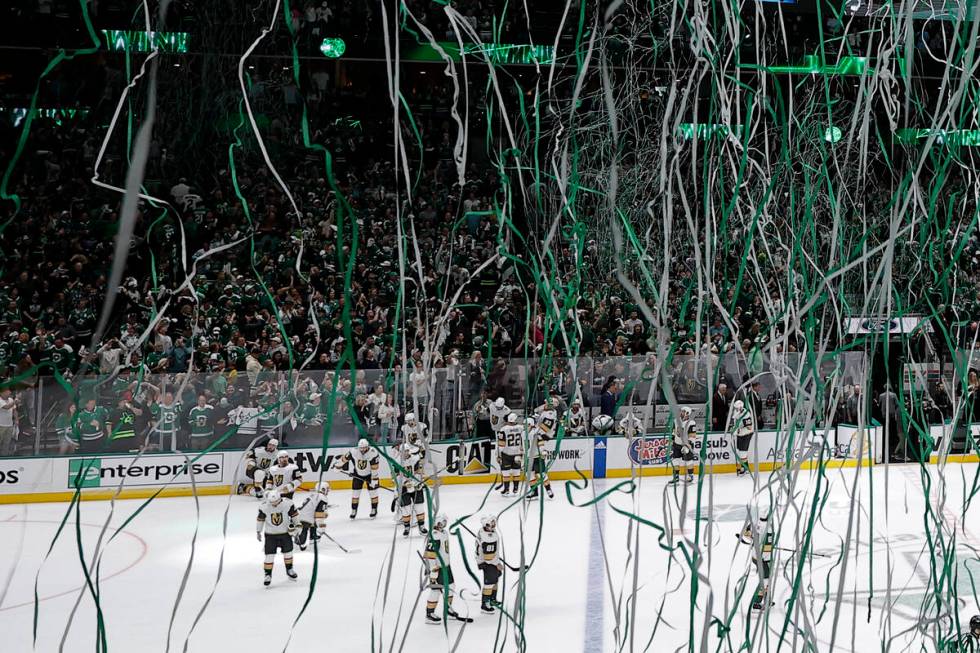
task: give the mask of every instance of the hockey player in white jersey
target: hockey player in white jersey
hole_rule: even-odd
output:
[[[519,485],[524,449],[524,428],[515,412],[507,414],[505,426],[497,432],[497,461],[502,475],[502,496],[508,496],[512,485],[513,491],[517,495]]]
[[[256,447],[246,454],[246,465],[245,474],[252,482],[252,493],[260,500],[263,496],[263,490],[269,469],[275,462],[278,456],[278,440],[273,438],[268,440],[264,446]],[[240,494],[245,493],[244,484],[240,484],[239,489]]]
[[[506,405],[504,397],[498,397],[491,405],[489,410],[491,426],[495,436],[499,437],[500,432],[505,426],[507,417],[512,411]]]
[[[621,419],[618,424],[617,431],[624,436],[632,439],[643,434],[643,422],[630,410],[626,416]]]
[[[682,467],[686,469],[685,482],[693,482],[693,473],[695,466],[695,456],[693,450],[693,444],[696,437],[696,422],[692,418],[692,410],[686,406],[680,409],[679,418],[674,424],[673,431],[672,459],[673,471],[671,484],[679,483],[679,474]]]
[[[569,436],[576,437],[584,437],[588,435],[588,420],[586,412],[583,408],[581,400],[576,398],[572,402],[568,412],[566,414],[566,432]]]
[[[424,535],[427,531],[424,524],[425,508],[423,459],[421,450],[416,444],[404,443],[400,447],[400,459],[399,463],[403,470],[399,472],[400,501],[403,529],[403,536],[407,537],[410,533],[413,511],[419,532]]]
[[[731,434],[733,438],[738,458],[737,463],[737,475],[741,476],[749,472],[748,453],[754,431],[754,422],[752,414],[746,407],[742,400],[737,400],[733,402],[726,427],[727,432]]]
[[[352,464],[352,491],[350,519],[355,519],[359,505],[359,498],[362,489],[366,484],[371,504],[370,518],[374,519],[377,515],[379,498],[378,499],[380,455],[377,450],[372,447],[367,439],[362,438],[358,442],[356,447],[351,449],[340,457],[333,466],[337,469],[344,469],[348,464]]]
[[[328,497],[330,489],[329,482],[322,481],[317,484],[314,492],[307,495],[300,500],[297,507],[301,531],[296,535],[295,542],[301,550],[305,551],[308,538],[315,542],[324,533],[328,514]]]
[[[300,488],[302,481],[302,473],[296,464],[291,461],[288,452],[284,450],[279,450],[277,456],[277,463],[269,469],[267,477],[268,478],[267,485],[273,489],[277,490],[281,496],[288,499],[292,499],[295,491]]]
[[[493,604],[497,599],[497,587],[498,581],[503,571],[503,564],[499,557],[500,540],[496,528],[496,517],[492,515],[484,515],[481,519],[481,529],[477,532],[476,545],[476,555],[478,568],[483,572],[481,611],[487,614],[494,614]]]
[[[282,551],[287,576],[292,580],[297,580],[297,574],[293,569],[293,543],[292,535],[297,531],[299,515],[292,501],[281,497],[277,491],[271,489],[266,495],[258,510],[256,529],[258,541],[262,542],[264,533],[264,584],[267,588],[271,583],[276,551]]]
[[[426,604],[426,624],[439,624],[442,620],[435,612],[440,596],[445,596],[444,610],[447,617],[468,622],[473,622],[470,618],[460,616],[453,610],[452,606],[455,590],[454,579],[450,561],[450,537],[447,531],[448,519],[445,514],[439,514],[433,523],[432,528],[427,538],[424,556],[429,578],[429,593]]]
[[[424,456],[424,451],[428,446],[428,442],[427,425],[417,420],[415,413],[410,412],[405,415],[405,423],[401,426],[402,440],[403,443],[414,444],[423,450],[423,458]]]
[[[532,490],[527,497],[531,499],[538,497],[538,487],[542,483],[549,498],[554,496],[547,473],[547,453],[543,447],[544,443],[554,438],[556,434],[557,420],[557,411],[551,408],[546,408],[539,416],[536,422],[529,420],[527,436],[528,440],[527,450],[532,474],[531,484]]]

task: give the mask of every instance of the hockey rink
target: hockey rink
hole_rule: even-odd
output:
[[[963,488],[973,485],[977,464],[946,466],[942,484],[935,466],[929,467],[930,511],[926,510],[919,467],[915,465],[799,472],[781,476],[778,535],[770,609],[762,615],[749,609],[757,578],[749,547],[737,541],[749,503],[758,506],[768,491],[755,492],[752,479],[728,475],[706,476],[700,485],[668,487],[666,477],[643,477],[631,491],[624,479],[603,479],[571,493],[576,505],[619,485],[605,500],[584,508],[569,503],[563,482],[555,483],[556,499],[523,504],[491,492],[483,485],[443,485],[438,496],[451,523],[463,515],[474,531],[483,512],[498,512],[503,558],[514,566],[534,560],[524,577],[507,570],[500,591],[508,610],[523,627],[519,632],[506,615],[480,613],[478,584],[466,572],[463,555],[474,569],[473,537],[461,530],[465,549],[452,537],[452,562],[459,594],[453,606],[476,621],[435,626],[423,623],[426,591],[420,594],[422,536],[403,537],[389,510],[390,493],[383,492],[379,518],[369,521],[365,492],[358,520],[348,520],[350,491],[333,490],[327,531],[343,545],[360,551],[347,554],[321,539],[315,591],[309,592],[315,553],[295,551],[299,582],[288,581],[278,556],[271,589],[262,588],[262,546],[255,538],[256,499],[237,496],[140,500],[83,502],[70,509],[68,504],[0,505],[0,628],[8,651],[96,651],[97,615],[93,594],[97,592],[109,651],[429,651],[611,651],[673,650],[699,644],[707,631],[708,650],[734,651],[751,639],[751,650],[766,650],[764,641],[798,651],[807,641],[817,650],[878,651],[883,638],[894,638],[891,650],[917,650],[924,639],[914,626],[935,582],[924,520],[930,512],[943,526],[945,543],[956,538],[956,580],[961,618],[979,612],[970,583],[980,569],[977,508],[964,509]],[[801,558],[799,539],[815,511],[812,554]],[[723,640],[705,624],[707,614],[732,626]],[[79,558],[90,562],[100,556],[88,587]],[[700,565],[696,584],[684,551]],[[664,534],[616,510],[664,527]],[[35,582],[38,601],[34,642]],[[121,531],[119,526],[146,505]],[[221,532],[227,508],[227,535]]]

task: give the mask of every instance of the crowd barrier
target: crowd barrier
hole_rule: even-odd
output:
[[[209,453],[127,454],[0,459],[0,503],[69,501],[77,494],[81,500],[226,494],[244,481],[244,451],[218,450]],[[670,475],[671,441],[668,433],[652,433],[631,439],[623,436],[565,437],[549,444],[549,475],[554,480]],[[882,437],[881,427],[861,428],[843,425],[808,434],[779,431],[758,431],[749,454],[750,465],[763,471],[787,464],[787,460],[804,468],[868,465],[881,461]],[[432,443],[429,449],[429,469],[438,470],[441,484],[493,482],[497,475],[495,443],[490,438]],[[302,471],[305,488],[325,479],[336,489],[350,488],[350,477],[332,467],[335,460],[348,449],[347,445],[324,448],[293,448],[289,450]],[[735,471],[735,454],[730,438],[723,433],[708,432],[695,441],[695,449],[706,473],[730,473]],[[392,473],[383,455],[380,474],[383,484],[390,487]],[[390,456],[392,447],[379,444],[379,449]]]

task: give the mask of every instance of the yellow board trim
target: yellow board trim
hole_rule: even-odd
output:
[[[149,498],[155,495],[159,497],[175,497],[192,496],[196,493],[189,485],[164,489],[157,494],[158,490],[153,488],[125,488],[120,491],[110,488],[84,489],[79,497],[84,501]],[[75,495],[73,491],[13,494],[0,494],[0,504],[55,502],[71,501]],[[622,478],[636,476],[667,476],[673,472],[667,465],[646,467],[606,469],[606,478]],[[440,478],[443,485],[496,483],[500,478],[500,474],[475,474],[471,475],[448,475]],[[592,478],[592,470],[549,472],[549,478],[556,481]],[[221,485],[197,487],[197,496],[226,495],[232,491],[232,486]],[[825,468],[853,468],[859,465],[856,459],[842,460],[829,460],[824,463]],[[977,454],[957,454],[946,457],[948,462],[959,463],[980,462]],[[737,469],[735,464],[719,464],[713,466],[709,473],[734,473]],[[759,471],[772,471],[786,463],[763,463],[758,465],[750,463],[750,468]],[[352,487],[352,480],[328,481],[332,490],[346,490]],[[815,461],[804,461],[800,468],[811,470],[820,467]],[[387,488],[394,488],[392,479],[380,479],[380,485]],[[301,487],[307,490],[314,489],[316,482],[304,482]],[[868,458],[859,462],[864,468],[874,464]],[[929,462],[934,463],[937,457],[933,456]]]
[[[946,462],[951,463],[975,463],[980,462],[980,456],[977,454],[948,454],[946,457]],[[931,464],[938,464],[939,460],[939,456],[936,454],[931,454],[929,462]]]

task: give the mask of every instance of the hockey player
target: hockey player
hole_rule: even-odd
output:
[[[405,416],[405,422],[401,428],[403,443],[413,444],[419,447],[423,453],[428,446],[427,425],[417,420],[414,412],[408,412]]]
[[[527,497],[532,499],[538,497],[538,485],[542,483],[549,498],[554,496],[547,473],[547,453],[543,448],[543,443],[554,438],[557,421],[557,412],[552,408],[547,408],[540,413],[536,423],[532,420],[528,419],[528,444],[527,448],[531,471],[533,475],[531,483],[533,489]]]
[[[268,470],[268,479],[267,484],[273,489],[277,490],[282,497],[292,500],[294,492],[299,489],[302,483],[302,473],[296,464],[291,461],[288,452],[284,450],[279,450],[277,456],[277,463]]]
[[[763,610],[771,604],[768,599],[769,580],[771,576],[774,544],[774,534],[767,514],[761,514],[756,521],[748,521],[739,537],[740,541],[753,547],[753,563],[756,567],[760,577],[759,583],[752,604],[752,610]]]
[[[569,411],[566,415],[566,432],[573,437],[583,437],[587,436],[588,421],[586,413],[583,409],[581,400],[577,398],[572,401]]]
[[[510,491],[509,480],[513,488],[513,492],[517,495],[522,464],[524,433],[524,427],[519,423],[519,419],[516,413],[511,412],[507,415],[505,424],[502,429],[497,432],[497,461],[501,471],[503,489],[502,496],[508,496]]]
[[[489,410],[491,427],[494,433],[498,438],[506,423],[506,419],[512,411],[506,405],[504,397],[498,397],[491,405]]]
[[[732,405],[726,429],[734,437],[737,455],[737,474],[741,476],[749,472],[748,453],[754,431],[754,422],[752,414],[746,407],[742,400],[735,400]]]
[[[693,451],[693,440],[696,436],[696,422],[691,417],[692,413],[690,408],[686,406],[680,409],[679,418],[674,424],[673,433],[672,461],[673,467],[673,477],[671,483],[675,484],[679,482],[680,467],[686,468],[685,483],[694,481],[693,473],[695,465],[695,457]]]
[[[366,485],[368,490],[371,506],[370,518],[374,519],[377,515],[379,498],[378,497],[380,454],[372,447],[367,439],[362,438],[358,442],[356,448],[352,448],[337,460],[334,465],[334,469],[341,469],[346,467],[348,463],[352,463],[352,491],[350,519],[355,520],[359,505],[359,498],[362,488]]]
[[[635,416],[635,414],[630,410],[625,417],[621,419],[618,425],[617,430],[619,433],[631,439],[643,435],[643,424],[641,420]]]
[[[408,537],[410,533],[413,512],[414,512],[418,529],[421,534],[427,533],[424,523],[425,506],[422,450],[416,445],[405,442],[400,446],[400,464],[404,469],[400,474],[400,501],[403,529],[403,536]]]
[[[484,515],[481,519],[481,528],[477,535],[476,547],[477,563],[483,574],[483,581],[481,610],[487,614],[494,614],[494,609],[492,602],[496,602],[497,594],[497,583],[503,571],[503,565],[498,555],[499,545],[499,537],[496,531],[496,518],[492,515]]]
[[[276,460],[278,455],[278,440],[272,437],[264,446],[256,447],[246,454],[246,476],[252,480],[252,493],[260,500],[263,496],[263,489],[268,470]],[[239,494],[245,494],[244,483],[239,485]]]
[[[301,551],[305,551],[307,546],[306,542],[308,538],[314,541],[318,540],[325,530],[326,520],[328,516],[328,496],[330,489],[329,482],[322,481],[317,484],[314,492],[306,496],[299,505],[298,510],[301,531],[296,535],[295,540]]]
[[[298,523],[298,513],[292,501],[281,497],[277,491],[273,490],[266,493],[265,499],[259,506],[256,528],[258,541],[263,542],[263,532],[265,532],[264,584],[267,588],[271,584],[272,572],[277,551],[282,551],[287,576],[292,580],[296,580],[298,576],[293,569],[293,541],[292,536],[296,531]]]
[[[469,622],[473,620],[457,614],[452,607],[455,588],[453,574],[450,562],[449,535],[446,529],[448,520],[445,514],[439,514],[432,525],[431,531],[427,539],[424,557],[426,562],[429,576],[429,594],[426,605],[426,624],[441,624],[441,618],[435,614],[435,609],[438,603],[439,597],[445,593],[445,610],[448,617]]]

